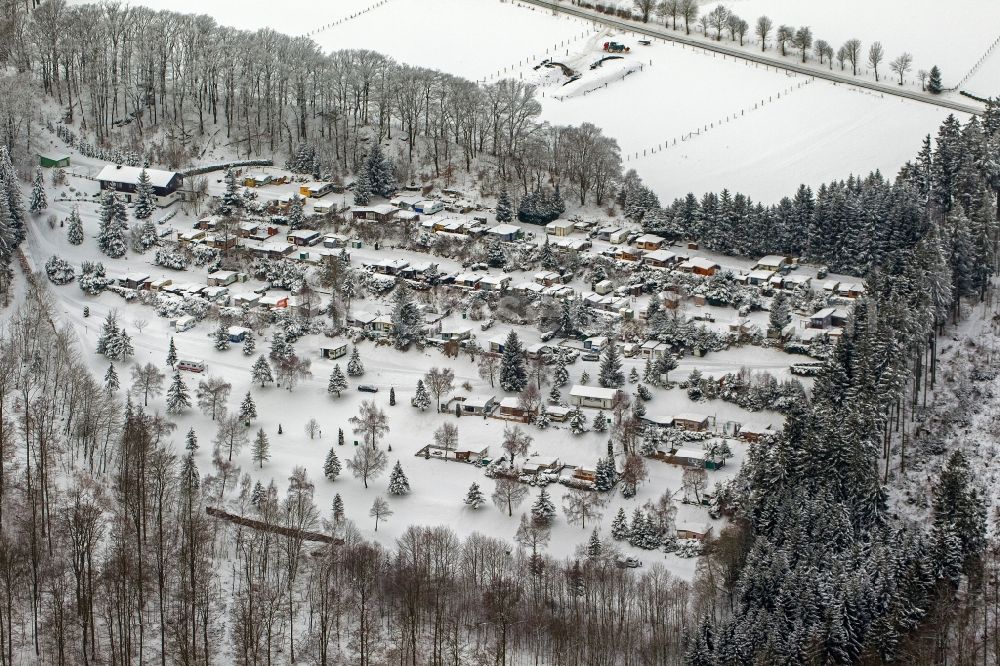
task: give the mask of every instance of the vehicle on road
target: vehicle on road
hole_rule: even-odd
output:
[[[378,387],[373,385],[367,384],[363,384],[358,386],[358,391],[363,392],[372,393],[376,393],[379,391]]]

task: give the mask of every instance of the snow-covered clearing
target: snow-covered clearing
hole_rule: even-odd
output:
[[[760,15],[768,15],[777,25],[810,26],[816,39],[824,39],[836,48],[848,39],[857,38],[863,42],[865,53],[872,42],[880,41],[885,48],[886,60],[883,65],[888,74],[888,62],[904,51],[914,55],[913,70],[908,78],[912,78],[919,69],[929,70],[933,64],[942,69],[946,85],[953,85],[966,73],[1000,34],[1000,3],[990,0],[954,0],[945,6],[933,0],[843,0],[833,3],[816,0],[729,0],[722,3],[753,26]],[[702,12],[710,11],[718,3],[714,0],[701,0]],[[946,8],[948,17],[941,16]]]
[[[995,97],[1000,95],[1000,42],[998,42],[975,69],[971,71],[967,80],[962,84],[961,89],[983,98]]]

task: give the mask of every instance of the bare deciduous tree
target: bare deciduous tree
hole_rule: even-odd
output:
[[[513,510],[523,502],[527,497],[529,493],[527,486],[514,479],[506,477],[497,477],[496,484],[492,499],[497,508],[501,511],[505,509],[508,511],[508,516],[512,517]]]

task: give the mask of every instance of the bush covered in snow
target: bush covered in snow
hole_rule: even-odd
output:
[[[188,263],[188,259],[183,253],[177,250],[165,249],[160,249],[155,252],[154,259],[154,264],[167,268],[178,270],[186,270]]]
[[[703,548],[702,542],[695,539],[682,539],[677,541],[677,544],[674,552],[678,557],[687,558],[692,558],[700,556]]]
[[[84,293],[91,295],[98,295],[108,287],[113,281],[105,277],[105,270],[103,266],[100,262],[94,262],[84,261],[81,267],[81,274],[78,281],[79,286]]]
[[[46,275],[51,282],[58,285],[62,285],[67,284],[75,279],[73,268],[68,262],[54,255],[46,262],[45,267]]]
[[[266,259],[256,259],[251,266],[250,272],[257,279],[267,281],[272,288],[286,289],[294,292],[300,289],[305,283],[305,269],[298,263],[286,260],[277,261]]]

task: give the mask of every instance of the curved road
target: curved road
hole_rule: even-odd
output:
[[[841,84],[845,84],[978,116],[984,111],[981,107],[913,91],[894,85],[888,85],[857,78],[829,70],[814,68],[783,60],[779,60],[763,55],[729,46],[721,42],[710,41],[652,27],[648,24],[639,24],[587,10],[571,5],[545,0],[520,0],[520,1],[605,25],[615,29],[631,32],[654,38],[666,40],[789,71]]]

